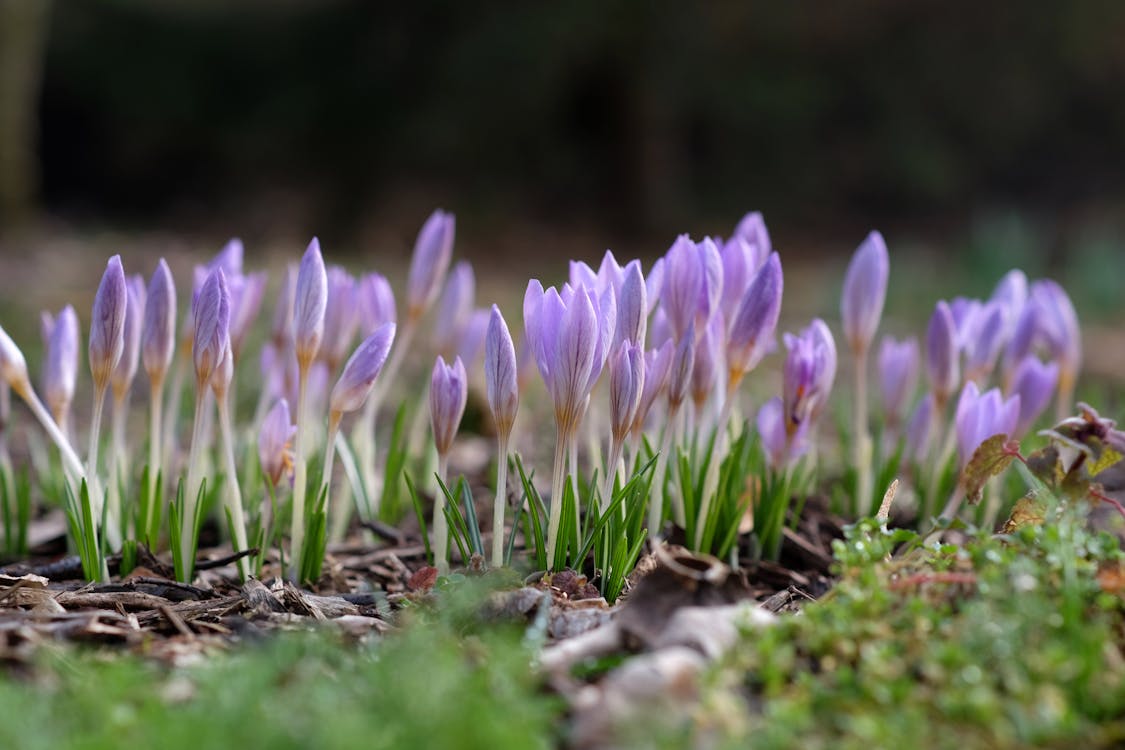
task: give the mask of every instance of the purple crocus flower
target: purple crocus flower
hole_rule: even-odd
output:
[[[805,454],[809,447],[808,435],[811,423],[807,421],[794,426],[785,416],[786,410],[782,397],[773,397],[764,403],[757,414],[756,424],[769,465],[775,469],[784,468]]]
[[[998,283],[989,299],[999,303],[1004,307],[1009,328],[1004,337],[1005,341],[1009,337],[1028,299],[1029,293],[1028,281],[1024,272],[1018,269],[1013,269],[1004,275]]]
[[[447,365],[440,355],[436,360],[431,379],[429,398],[431,421],[437,451],[440,457],[447,455],[452,447],[467,401],[467,376],[463,363],[458,356],[452,365]]]
[[[74,308],[68,305],[54,318],[47,344],[46,363],[43,380],[45,400],[56,421],[63,424],[74,395],[77,377],[79,353],[79,323]]]
[[[524,302],[524,315],[526,335],[541,374],[554,401],[556,421],[566,435],[575,430],[585,408],[586,400],[604,367],[615,326],[615,308],[612,290],[607,290],[601,298],[583,286],[575,288],[564,285],[561,295],[553,287],[544,291],[538,280],[532,280],[528,286]]]
[[[386,360],[394,339],[396,327],[395,323],[385,323],[359,345],[348,360],[330,395],[329,408],[331,413],[341,414],[359,409],[367,399]]]
[[[1011,392],[1020,397],[1020,413],[1013,436],[1017,438],[1026,434],[1051,401],[1058,383],[1059,365],[1055,362],[1043,363],[1036,356],[1028,355],[1015,370]]]
[[[702,411],[709,397],[714,393],[721,364],[721,343],[724,337],[724,325],[721,317],[716,316],[697,339],[691,378],[691,394],[697,411]]]
[[[569,265],[569,282],[573,288],[581,285],[594,290],[600,295],[607,289],[613,289],[615,293],[619,290],[623,281],[623,269],[611,251],[607,250],[603,257],[597,273],[586,262],[578,261],[571,261]]]
[[[518,409],[519,394],[516,353],[508,327],[498,307],[494,304],[491,309],[485,340],[485,355],[484,360],[487,398],[497,430],[502,435],[508,435],[511,431]]]
[[[295,347],[298,361],[306,369],[319,352],[324,333],[328,291],[327,276],[318,239],[314,237],[310,243],[301,261],[296,282],[294,302],[294,333]]]
[[[357,302],[359,310],[360,326],[364,335],[369,335],[377,328],[385,323],[395,323],[397,319],[394,294],[389,282],[385,277],[377,273],[370,273],[361,277],[357,286]]]
[[[896,425],[901,422],[906,405],[916,388],[919,374],[919,349],[916,339],[910,338],[900,341],[890,336],[885,336],[882,340],[878,355],[878,363],[883,409],[888,425]]]
[[[722,290],[722,260],[715,244],[709,237],[696,244],[686,235],[680,235],[665,256],[663,287],[661,295],[661,305],[665,311],[675,339],[679,341],[693,322],[699,331],[709,323],[712,316],[717,312]]]
[[[986,439],[998,434],[1013,435],[1020,415],[1020,395],[1014,395],[1005,400],[997,387],[981,394],[975,382],[970,381],[965,384],[958,402],[955,418],[955,427],[957,439],[959,461],[962,468],[967,464],[975,451]]]
[[[407,304],[408,320],[415,321],[422,317],[436,299],[444,281],[450,265],[455,232],[455,219],[453,215],[439,209],[433,212],[421,229],[416,241],[408,277]]]
[[[0,327],[0,375],[19,396],[26,396],[29,390],[28,373],[25,359],[22,352],[2,327]]]
[[[693,322],[675,347],[671,362],[667,389],[670,412],[674,414],[677,411],[690,390],[692,372],[694,367],[695,353],[695,332]]]
[[[482,353],[489,320],[489,310],[482,308],[473,309],[462,331],[456,348],[457,356],[461,357],[463,361],[474,367]]]
[[[739,222],[736,226],[732,236],[742,238],[753,247],[754,247],[762,260],[772,252],[771,240],[761,212],[748,212]]]
[[[331,372],[336,372],[350,348],[359,323],[359,313],[356,294],[356,280],[340,266],[332,266],[327,271],[327,284],[328,294],[325,309],[323,340],[319,355],[327,364]]]
[[[124,344],[122,354],[111,375],[111,384],[116,394],[124,394],[130,387],[138,369],[141,339],[141,329],[146,305],[144,280],[139,274],[127,278],[128,302],[126,312],[123,337]]]
[[[622,272],[622,278],[617,296],[617,324],[613,341],[615,345],[627,340],[643,348],[646,333],[648,309],[647,292],[639,261],[634,260],[629,263]]]
[[[908,422],[906,430],[906,440],[904,455],[916,463],[920,463],[926,460],[930,449],[936,412],[934,398],[932,393],[927,393],[919,400]]]
[[[142,360],[147,373],[153,382],[162,382],[171,361],[175,345],[176,292],[172,276],[165,260],[161,258],[148,285],[141,337]]]
[[[1061,286],[1052,280],[1047,279],[1033,282],[1029,298],[1037,313],[1039,335],[1051,354],[1059,362],[1059,389],[1071,390],[1081,364],[1082,354],[1081,332],[1076,312],[1071,301]]]
[[[194,335],[192,353],[198,383],[201,387],[209,382],[216,368],[222,363],[229,341],[230,307],[230,297],[224,273],[221,268],[217,268],[209,274],[193,304]]]
[[[953,321],[955,333],[955,343],[958,351],[964,350],[973,333],[982,304],[980,300],[963,297],[956,297],[948,304]]]
[[[968,327],[963,342],[963,349],[965,353],[965,378],[981,384],[987,380],[1005,343],[1005,336],[1009,328],[1007,317],[1007,310],[1001,302],[991,301],[979,307]]]
[[[614,441],[619,444],[629,431],[636,416],[644,386],[645,374],[644,369],[645,359],[643,351],[632,341],[625,340],[621,342],[610,365],[610,413],[611,431]]]
[[[872,231],[854,253],[846,273],[841,301],[841,315],[845,336],[852,351],[858,355],[865,353],[869,348],[879,324],[885,302],[889,273],[889,257],[884,239],[878,231]]]
[[[935,395],[935,408],[940,412],[957,387],[960,376],[956,325],[949,305],[944,301],[938,301],[928,325],[926,337],[926,351],[925,366],[932,390]]]
[[[260,429],[258,445],[260,463],[263,473],[273,487],[277,487],[283,477],[292,475],[293,469],[293,449],[292,442],[296,432],[296,426],[292,423],[288,403],[285,398],[280,398],[274,404],[264,418]]]
[[[438,302],[437,315],[434,326],[435,338],[435,348],[444,355],[449,356],[456,352],[474,309],[475,293],[475,277],[471,264],[465,261],[459,261],[449,274]]]
[[[259,314],[268,278],[264,271],[232,277],[228,280],[232,299],[231,334],[233,352],[236,359],[241,351],[243,344],[251,326]]]
[[[646,293],[647,303],[648,307],[647,314],[652,314],[655,308],[661,313],[663,308],[657,308],[657,304],[660,300],[660,296],[664,287],[664,271],[665,259],[662,257],[655,260],[649,272],[645,277]]]
[[[1016,368],[1027,356],[1031,355],[1034,348],[1038,331],[1038,312],[1034,304],[1025,304],[1018,318],[1004,351],[1002,365],[1005,388],[1009,390]]]
[[[805,422],[815,422],[827,402],[834,380],[837,362],[835,345],[830,332],[822,320],[816,318],[798,337],[787,333],[783,339],[788,350],[783,372],[783,400],[788,431],[792,434]]]
[[[729,327],[754,275],[768,256],[761,247],[736,234],[725,242],[721,252],[723,284],[720,306],[723,316]]]
[[[275,304],[270,335],[272,343],[279,348],[284,347],[293,340],[294,309],[296,286],[298,270],[296,264],[290,263],[286,268]]]
[[[740,303],[730,326],[726,356],[730,376],[731,388],[735,387],[745,374],[753,369],[772,348],[783,295],[783,276],[779,258],[776,253],[772,253],[755,274]]]
[[[115,255],[109,261],[98,288],[93,305],[88,351],[90,366],[96,391],[105,387],[123,352],[125,320],[128,303],[128,294],[125,276],[119,255]]]
[[[667,387],[674,351],[673,342],[667,338],[660,347],[646,351],[644,369],[645,375],[641,394],[632,427],[634,437],[639,438],[646,418],[652,406]]]

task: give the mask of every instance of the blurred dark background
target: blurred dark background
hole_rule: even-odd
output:
[[[241,234],[249,245],[283,242],[292,256],[314,232],[354,257],[380,248],[401,263],[424,216],[439,204],[458,213],[459,252],[475,258],[512,258],[542,267],[544,253],[595,259],[607,245],[627,256],[662,253],[677,232],[726,234],[745,210],[763,210],[779,250],[799,258],[828,258],[835,274],[870,227],[882,228],[896,258],[918,258],[926,269],[953,257],[972,293],[982,294],[1013,264],[1083,287],[1079,308],[1084,314],[1119,308],[1121,271],[1125,176],[1125,2],[860,1],[847,3],[578,0],[563,3],[479,2],[374,3],[357,0],[0,1],[0,205],[8,238],[20,227],[50,234],[176,237],[212,252],[227,235]],[[25,246],[8,240],[4,252],[23,252]]]

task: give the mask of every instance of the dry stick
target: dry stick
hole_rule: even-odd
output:
[[[229,405],[230,397],[228,391],[217,398],[221,437],[225,458],[228,488],[226,493],[227,507],[230,514],[231,533],[235,552],[243,552],[249,548],[245,523],[241,491],[234,455],[234,447]],[[244,580],[248,577],[248,562],[246,557],[238,558],[238,567],[240,578]]]

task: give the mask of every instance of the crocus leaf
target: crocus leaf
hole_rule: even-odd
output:
[[[968,501],[975,504],[980,501],[984,486],[992,478],[1003,472],[1016,457],[1017,451],[1008,445],[1008,435],[999,433],[985,440],[974,452],[963,472],[961,481]]]

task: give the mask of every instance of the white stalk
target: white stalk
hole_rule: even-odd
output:
[[[446,574],[450,568],[448,544],[448,525],[444,510],[447,500],[445,494],[439,489],[435,496],[432,526],[433,530],[433,545],[435,566],[441,574]],[[447,481],[447,455],[439,454],[437,472],[443,483]]]
[[[225,497],[230,515],[231,531],[235,552],[242,552],[249,549],[240,487],[234,453],[233,435],[230,415],[229,394],[225,393],[217,398],[221,437],[227,476],[227,490]],[[249,562],[245,556],[237,561],[240,578],[246,580]]]
[[[496,490],[494,501],[492,553],[492,566],[499,568],[504,564],[504,536],[507,499],[508,452],[510,433],[506,432],[501,432],[498,437],[498,458]]]

